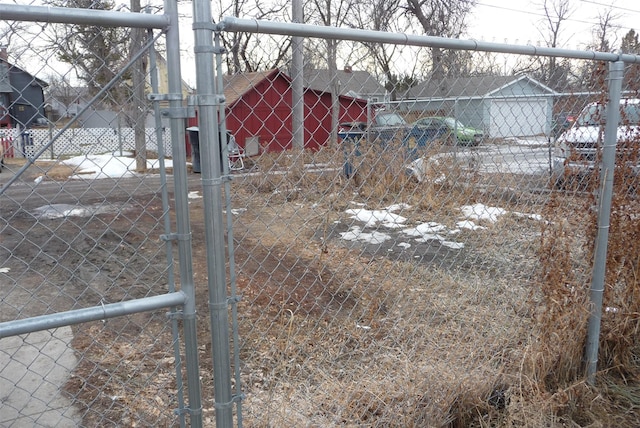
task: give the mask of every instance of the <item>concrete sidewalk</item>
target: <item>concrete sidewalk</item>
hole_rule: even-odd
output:
[[[0,426],[4,428],[58,427],[69,428],[81,425],[79,413],[72,405],[71,400],[63,395],[62,389],[77,362],[71,343],[73,336],[71,327],[63,327],[58,329],[33,333],[23,336],[18,336],[0,339]]]

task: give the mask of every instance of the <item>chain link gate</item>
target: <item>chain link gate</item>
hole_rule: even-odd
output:
[[[185,138],[187,86],[181,81],[177,3],[167,2],[162,14],[116,11],[113,4],[76,2],[44,6],[1,4],[3,40],[11,42],[0,59],[3,158],[0,236],[0,426],[203,426],[195,310],[195,298],[190,236],[189,199]]]
[[[143,93],[153,102],[144,155],[152,170],[111,174],[114,165],[130,170],[140,157],[135,123],[127,127],[128,106],[142,100],[134,64],[159,37],[148,36],[148,45],[109,70],[98,66],[88,95],[70,91],[78,110],[57,119],[42,101],[9,99],[13,120],[28,126],[29,132],[2,130],[8,156],[0,190],[0,258],[1,413],[2,425],[114,426],[233,425],[248,426],[553,426],[576,422],[634,427],[634,401],[608,375],[633,376],[638,311],[634,276],[637,235],[636,170],[636,56],[539,48],[228,18],[212,26],[210,4],[196,0],[193,15],[197,74],[196,119],[182,102],[176,4],[166,3],[163,16],[0,4],[0,14],[28,46],[38,46],[56,23],[104,26],[89,38],[88,51],[104,46],[107,33],[120,43],[129,36],[110,34],[107,28],[160,28],[166,35],[166,71],[153,72],[155,49],[150,49]],[[261,36],[253,51],[266,57],[292,37],[319,53],[327,39],[349,44],[345,52],[363,52],[385,43],[401,49],[388,78],[433,47],[472,54],[469,60],[489,71],[501,52],[517,64],[546,56],[571,59],[584,75],[549,86],[530,74],[426,77],[416,85],[382,84],[359,63],[331,72],[300,66],[300,58],[291,58],[290,67],[225,75],[235,51],[223,49],[221,35],[234,32]],[[188,176],[184,128],[198,125],[202,173]],[[589,368],[598,362],[600,389],[591,389],[583,380],[584,346],[589,346]],[[31,34],[19,21],[46,22]],[[621,96],[621,110],[603,108]],[[196,322],[196,313],[209,315],[212,323]],[[53,61],[46,48],[35,57]],[[624,149],[612,168],[616,145]],[[606,156],[596,149],[604,141]]]

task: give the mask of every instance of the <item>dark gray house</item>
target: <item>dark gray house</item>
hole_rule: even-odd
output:
[[[530,136],[548,134],[552,121],[554,98],[560,94],[525,74],[518,76],[482,76],[463,78],[449,78],[426,81],[410,89],[405,96],[405,108],[410,111],[418,111],[423,116],[452,116],[464,123],[475,128],[484,129],[486,133],[492,137]]]
[[[48,84],[20,68],[8,62],[6,48],[0,47],[0,126],[5,127],[9,126],[14,127],[28,128],[38,123],[46,122],[44,94],[44,89]]]

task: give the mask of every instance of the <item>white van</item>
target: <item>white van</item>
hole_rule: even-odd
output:
[[[570,182],[578,184],[584,180],[595,171],[600,159],[606,119],[606,109],[603,103],[591,103],[584,108],[571,127],[558,138],[555,145],[552,169],[554,184],[558,187],[563,187]],[[627,146],[634,146],[640,148],[640,99],[621,99],[620,104],[620,120],[617,132],[617,143],[618,149]],[[635,172],[640,172],[640,163],[636,162],[632,167]]]

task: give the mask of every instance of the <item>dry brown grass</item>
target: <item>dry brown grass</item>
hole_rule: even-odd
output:
[[[576,195],[556,194],[550,199],[519,188],[520,177],[478,177],[450,159],[435,165],[432,178],[445,174],[445,181],[427,180],[420,184],[398,172],[404,161],[393,152],[364,151],[357,164],[359,178],[349,180],[338,173],[311,173],[302,164],[320,163],[341,171],[344,155],[340,148],[327,148],[315,153],[304,153],[297,159],[285,154],[264,155],[256,160],[257,172],[237,178],[232,187],[233,207],[247,210],[235,218],[236,257],[239,292],[244,296],[239,305],[243,393],[247,395],[242,407],[245,427],[299,426],[392,427],[489,427],[638,426],[639,391],[637,373],[637,286],[635,282],[635,260],[628,251],[640,237],[635,235],[637,204],[618,209],[611,233],[618,243],[612,250],[618,279],[609,283],[626,292],[609,292],[606,304],[622,310],[606,315],[603,325],[603,364],[596,389],[583,382],[582,364],[587,312],[587,292],[592,235],[585,232],[594,226],[585,220],[585,206],[594,202]],[[545,222],[509,213],[480,231],[461,232],[460,239],[466,246],[456,264],[420,263],[370,255],[326,237],[335,221],[347,221],[344,211],[352,201],[365,201],[369,209],[399,202],[410,203],[406,211],[420,221],[434,220],[452,226],[460,217],[460,205],[481,202],[515,211],[543,214]],[[194,200],[192,210],[196,283],[206,282],[205,255],[202,228],[202,205]],[[94,329],[85,344],[87,361],[100,362],[86,383],[97,385],[108,361],[109,348],[90,345],[110,341]],[[209,325],[202,320],[199,332],[204,395],[212,392]],[[153,414],[155,381],[150,376],[136,398],[135,406],[149,406],[140,414],[153,415],[158,425],[170,424],[173,416]],[[208,312],[205,286],[199,288],[199,314]],[[153,338],[158,349],[168,349],[169,335],[165,332]],[[204,410],[205,422],[214,420],[214,407],[209,401]],[[117,347],[118,359],[133,359],[128,348]],[[161,376],[156,384],[166,388],[168,376]],[[88,390],[87,403],[99,394]]]
[[[66,165],[59,161],[41,161],[39,160],[29,167],[25,172],[29,179],[34,179],[39,176],[43,176],[46,178],[53,180],[65,180],[70,176],[74,174],[74,168]],[[23,167],[28,162],[23,158],[7,158],[5,161],[6,167],[16,171]]]
[[[509,289],[505,283],[485,287],[488,278],[470,278],[463,282],[445,271],[380,260],[380,271],[373,281],[382,281],[375,286],[370,282],[352,284],[347,290],[355,305],[347,309],[351,316],[339,315],[320,323],[304,315],[285,314],[261,327],[256,325],[243,335],[254,350],[246,358],[248,377],[261,380],[255,383],[245,407],[252,417],[247,422],[251,426],[269,426],[269,421],[258,416],[263,406],[271,407],[270,418],[277,425],[306,425],[310,423],[322,426],[369,424],[373,426],[439,426],[455,422],[464,427],[479,416],[497,421],[505,417],[500,413],[507,405],[506,398],[496,398],[493,404],[489,398],[507,394],[508,385],[503,382],[503,359],[508,358],[517,341],[515,333],[523,326],[522,321],[515,322],[512,310],[498,310],[496,293],[504,294]],[[338,270],[333,272],[335,278],[373,275],[355,260],[344,264],[345,252],[332,248],[324,263]],[[269,364],[256,365],[255,354],[266,356]],[[500,328],[510,323],[510,329]],[[287,334],[278,337],[279,331]]]
[[[549,396],[549,409],[562,420],[570,420],[582,426],[599,423],[605,426],[637,426],[640,421],[640,401],[637,393],[640,380],[640,316],[640,285],[637,280],[637,266],[640,259],[640,225],[636,214],[640,208],[635,191],[637,178],[622,171],[616,171],[616,193],[613,199],[607,258],[607,270],[598,362],[597,384],[595,388],[584,384],[584,358],[587,322],[589,315],[589,291],[597,228],[597,200],[594,196],[598,187],[598,177],[590,177],[581,183],[582,189],[591,192],[577,199],[563,194],[554,194],[547,205],[545,217],[551,220],[544,229],[540,255],[541,266],[540,293],[534,295],[532,303],[537,310],[536,327],[537,341],[523,368],[539,392],[540,397]]]
[[[318,319],[302,312],[299,305],[283,304],[256,296],[245,303],[250,307],[260,306],[272,315],[255,323],[240,335],[251,345],[242,359],[248,362],[246,373],[250,397],[244,405],[247,426],[299,425],[334,426],[439,426],[443,425],[470,426],[480,420],[495,424],[506,419],[510,382],[504,366],[517,352],[519,338],[529,321],[522,303],[527,293],[523,277],[519,286],[511,287],[512,277],[497,278],[490,272],[454,272],[432,266],[378,259],[374,263],[330,241],[323,245],[308,245],[309,236],[317,229],[340,218],[350,198],[374,199],[373,204],[412,200],[421,201],[419,184],[407,179],[395,195],[362,193],[365,186],[352,183],[333,184],[338,196],[313,199],[318,205],[311,211],[302,199],[292,205],[269,197],[267,204],[256,199],[256,187],[239,185],[250,194],[234,193],[238,206],[249,205],[251,214],[241,219],[237,234],[259,237],[261,244],[273,254],[286,253],[289,247],[310,266],[322,266],[335,294],[349,297],[337,310]],[[447,209],[433,210],[425,215],[459,216],[451,195]],[[478,239],[490,241],[504,235],[504,229],[495,229]],[[528,228],[536,228],[535,222],[523,221]],[[422,205],[413,208],[418,213],[423,211]],[[440,198],[434,194],[430,199],[435,202]],[[443,185],[437,191],[447,194]],[[315,195],[312,188],[304,195]],[[285,283],[277,289],[289,289]],[[269,288],[263,281],[259,288]],[[465,189],[463,201],[469,197]]]
[[[73,168],[67,165],[62,164],[58,162],[53,162],[49,163],[47,161],[45,164],[40,163],[42,168],[46,170],[45,177],[55,180],[65,180],[74,173]]]
[[[615,181],[623,181],[624,184],[616,186],[616,192],[613,196],[607,256],[607,266],[604,301],[605,311],[603,312],[600,361],[603,369],[611,370],[624,379],[640,380],[640,279],[639,275],[640,261],[640,220],[638,216],[640,205],[636,192],[640,187],[640,178],[617,170],[618,176]],[[597,220],[594,213],[592,220],[594,224]]]
[[[466,242],[476,249],[466,257],[481,271],[450,270],[376,259],[375,266],[363,255],[357,256],[332,244],[306,246],[299,254],[315,265],[320,263],[339,288],[354,304],[321,322],[290,312],[279,312],[264,330],[256,326],[242,335],[281,369],[255,372],[248,363],[249,379],[260,379],[245,406],[249,427],[275,424],[333,426],[565,426],[569,424],[630,427],[637,425],[637,377],[617,383],[608,367],[616,367],[616,372],[635,373],[637,366],[636,354],[627,352],[625,363],[607,364],[599,378],[601,388],[588,387],[583,380],[583,358],[587,315],[590,237],[584,219],[585,206],[594,201],[558,193],[548,201],[543,195],[534,196],[522,187],[523,176],[478,177],[449,158],[436,164],[426,182],[418,183],[398,173],[406,161],[394,151],[377,152],[369,148],[356,157],[358,178],[330,182],[339,197],[328,197],[306,187],[304,202],[316,201],[325,224],[335,221],[346,207],[345,198],[356,196],[372,205],[408,202],[425,217],[457,218],[459,205],[479,201],[521,212],[542,212],[546,223],[510,214],[488,229],[468,237]],[[270,238],[263,241],[271,250],[302,247],[319,221],[302,207],[283,211],[280,200],[269,199],[273,208],[246,222],[263,226],[266,218],[277,218],[285,227],[277,229],[269,222]],[[602,346],[604,357],[611,349],[620,350],[620,342],[634,342],[636,325],[627,321],[617,326],[614,335],[617,343]],[[295,235],[286,232],[298,223],[309,234]],[[372,330],[354,327],[353,319]],[[263,408],[269,408],[270,417],[264,420]],[[281,343],[277,331],[288,332]],[[320,343],[324,346],[308,348],[309,343]],[[314,380],[299,384],[300,377]],[[445,180],[434,180],[444,173]],[[624,295],[631,302],[635,295]]]
[[[593,203],[580,197],[554,195],[543,212],[545,224],[515,215],[504,216],[489,232],[482,232],[469,239],[477,244],[476,259],[488,269],[488,276],[478,279],[477,274],[418,268],[411,264],[376,261],[377,268],[359,267],[357,261],[339,264],[348,255],[329,245],[328,254],[337,254],[338,261],[325,254],[322,259],[336,277],[347,283],[361,277],[349,291],[357,304],[349,312],[368,326],[385,331],[371,342],[368,334],[334,319],[323,338],[331,337],[326,352],[348,355],[347,362],[341,359],[338,372],[327,367],[304,365],[306,374],[317,369],[324,380],[313,388],[293,386],[301,372],[277,372],[269,382],[290,384],[293,389],[281,400],[272,393],[267,397],[278,404],[272,419],[293,424],[310,423],[305,415],[291,413],[288,399],[303,409],[320,394],[324,418],[331,414],[338,419],[311,419],[320,425],[375,426],[565,426],[571,424],[602,426],[637,426],[637,358],[628,345],[625,361],[603,365],[598,388],[588,387],[583,380],[583,358],[586,329],[589,269],[589,243],[592,237],[585,233],[584,207]],[[368,167],[364,161],[358,165],[365,179],[352,184],[365,200],[383,203],[402,201],[417,202],[415,209],[429,215],[455,216],[458,205],[481,199],[508,208],[536,212],[546,201],[544,197],[533,198],[525,191],[518,191],[520,177],[513,177],[512,186],[502,177],[502,185],[512,190],[492,193],[489,187],[451,186],[450,182],[417,184],[396,175],[389,166],[398,160],[391,157]],[[615,326],[615,333],[603,335],[603,356],[638,338],[635,311],[629,310],[627,321]],[[318,339],[296,328],[287,343],[308,343]],[[617,373],[634,374],[620,383],[610,376],[613,366]],[[443,163],[443,167],[452,176],[462,177],[462,170]],[[400,284],[428,284],[427,288],[415,287],[416,295],[404,285],[396,296]],[[408,308],[397,302],[408,302],[414,312],[392,311],[391,307]],[[308,361],[309,350],[291,361]],[[407,346],[411,349],[411,355],[396,354]],[[622,300],[634,301],[634,294],[627,293]],[[286,233],[276,240],[286,246]],[[344,351],[357,343],[359,351]],[[357,286],[360,282],[371,284],[362,290]],[[630,249],[620,238],[620,249]],[[439,298],[425,299],[424,292]],[[478,325],[486,325],[487,331],[477,330]],[[256,406],[267,405],[259,397]],[[393,334],[385,324],[391,321]],[[627,213],[619,218],[634,219]],[[615,337],[615,345],[605,343]],[[620,230],[630,231],[628,224]],[[268,426],[256,421],[256,426]]]

